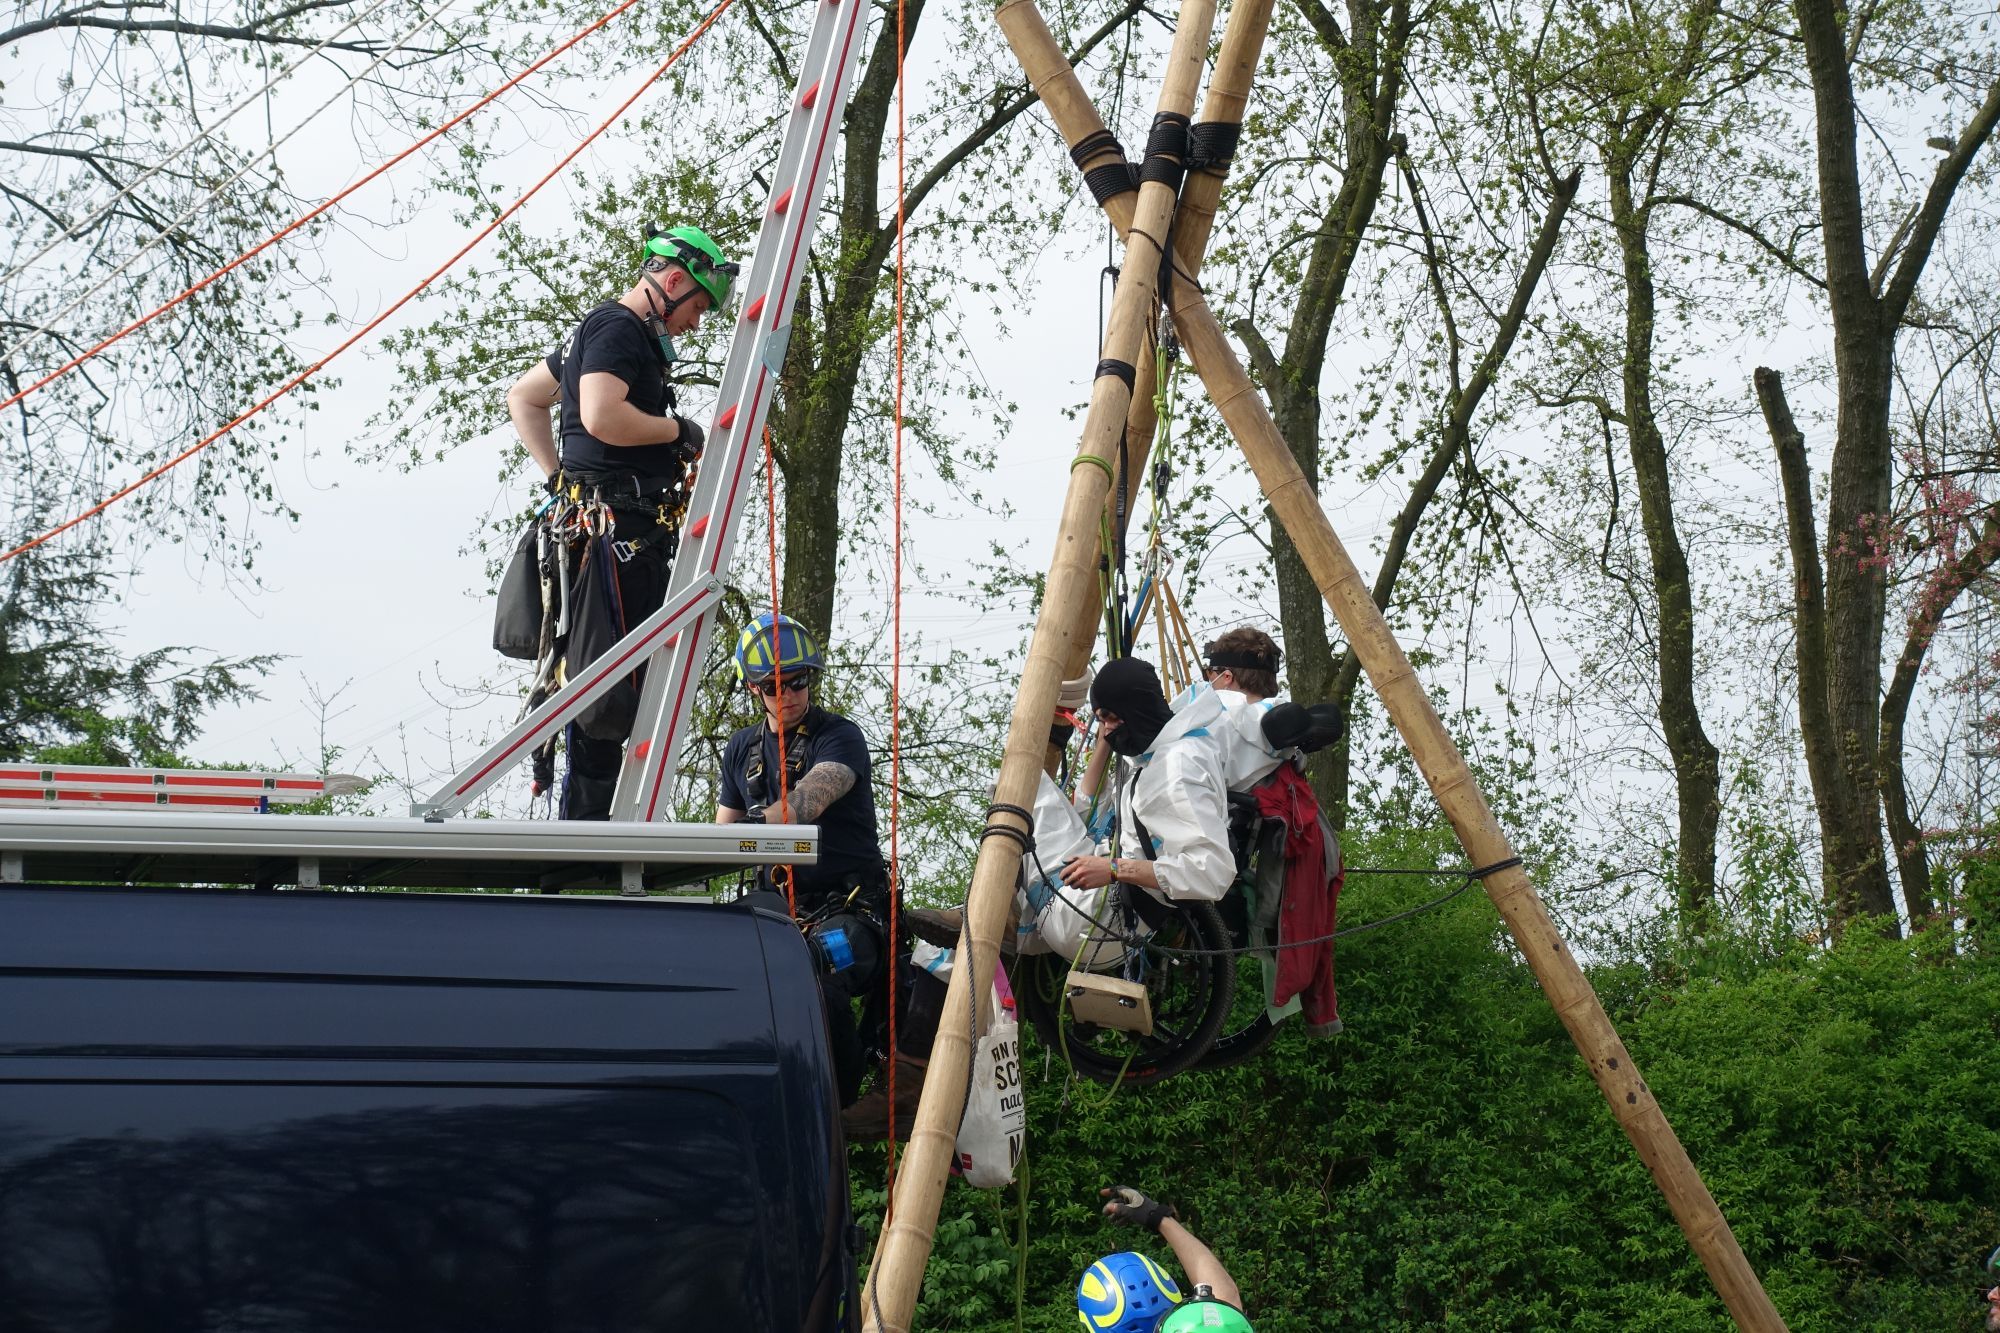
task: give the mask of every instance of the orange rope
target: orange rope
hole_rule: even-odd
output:
[[[776,697],[781,725],[776,729],[781,802],[789,822],[789,777],[786,754],[786,738],[782,722],[784,703],[783,667],[777,622],[780,614],[777,531],[778,515],[776,496],[774,455],[771,432],[767,422],[762,433],[766,482],[769,548],[768,564],[770,576],[773,625],[770,643],[775,666],[773,683],[778,692]],[[790,914],[796,919],[798,910],[793,866],[786,865],[773,868],[782,876]]]
[[[639,0],[622,0],[622,3],[564,41],[497,88],[340,191],[245,252],[187,288],[161,306],[120,329],[40,379],[0,402],[1,411],[64,375],[183,302],[323,213],[488,105],[572,47],[632,7]]]
[[[302,370],[270,394],[214,432],[85,511],[0,556],[1,564],[89,520],[206,448],[292,390],[372,332],[458,262],[516,212],[629,109],[736,1],[723,0],[637,89],[529,189],[493,219],[449,259],[323,358]]]
[[[897,1044],[898,957],[900,862],[899,825],[900,803],[900,724],[901,608],[903,573],[903,422],[905,387],[905,350],[906,114],[905,56],[907,41],[905,0],[897,0],[897,206],[895,300],[895,391],[892,490],[892,655],[890,689],[890,725],[889,942],[890,970],[887,1176],[889,1206],[885,1213],[885,1231],[893,1209],[897,1141],[895,1083]]]

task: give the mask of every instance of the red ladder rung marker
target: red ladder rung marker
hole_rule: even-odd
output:
[[[789,187],[777,198],[773,206],[773,211],[780,216],[786,214],[793,194],[793,189]]]
[[[821,84],[817,80],[804,94],[801,99],[801,107],[809,110],[814,106]]]
[[[690,525],[687,535],[689,541],[701,539],[705,534],[709,525],[709,515],[703,515]]]
[[[738,411],[737,405],[732,404],[721,413],[716,420],[715,425],[716,430],[726,430],[732,426]]]
[[[745,310],[745,321],[755,323],[765,308],[767,298],[761,295]]]

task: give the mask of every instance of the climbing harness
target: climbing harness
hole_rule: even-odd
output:
[[[618,589],[617,567],[647,556],[669,567],[677,553],[696,467],[689,463],[681,476],[664,487],[649,486],[633,475],[564,468],[549,481],[551,496],[532,522],[534,559],[541,611],[535,654],[536,667],[521,715],[529,714],[628,629]],[[577,719],[586,732],[603,731],[620,735],[630,729],[630,712],[637,709],[637,687],[629,678]],[[553,796],[556,735],[551,735],[531,755],[533,797]],[[617,536],[619,516],[655,518],[654,525],[640,537]],[[502,590],[517,578],[511,568]]]

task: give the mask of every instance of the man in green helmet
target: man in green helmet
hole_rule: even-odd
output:
[[[662,604],[695,462],[705,441],[702,427],[679,412],[673,382],[674,338],[694,331],[705,314],[726,304],[737,267],[700,228],[683,225],[648,232],[637,278],[624,295],[590,309],[562,346],[527,371],[506,395],[511,422],[555,499],[547,520],[563,534],[563,556],[572,562],[558,583],[567,595],[562,667],[570,678]],[[572,722],[564,737],[569,758],[559,814],[570,819],[607,819],[636,706],[638,672]]]
[[[1100,1189],[1104,1215],[1115,1222],[1142,1227],[1166,1239],[1186,1276],[1189,1295],[1162,1320],[1154,1333],[1195,1333],[1199,1330],[1220,1330],[1224,1333],[1252,1333],[1252,1327],[1243,1312],[1239,1287],[1213,1252],[1179,1222],[1176,1209],[1126,1185]]]

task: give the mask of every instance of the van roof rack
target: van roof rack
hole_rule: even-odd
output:
[[[816,864],[819,840],[816,826],[483,819],[451,820],[146,808],[137,817],[131,808],[0,808],[0,883],[236,885],[265,888],[375,887],[558,891],[613,890],[635,895],[706,881],[751,866]]]

